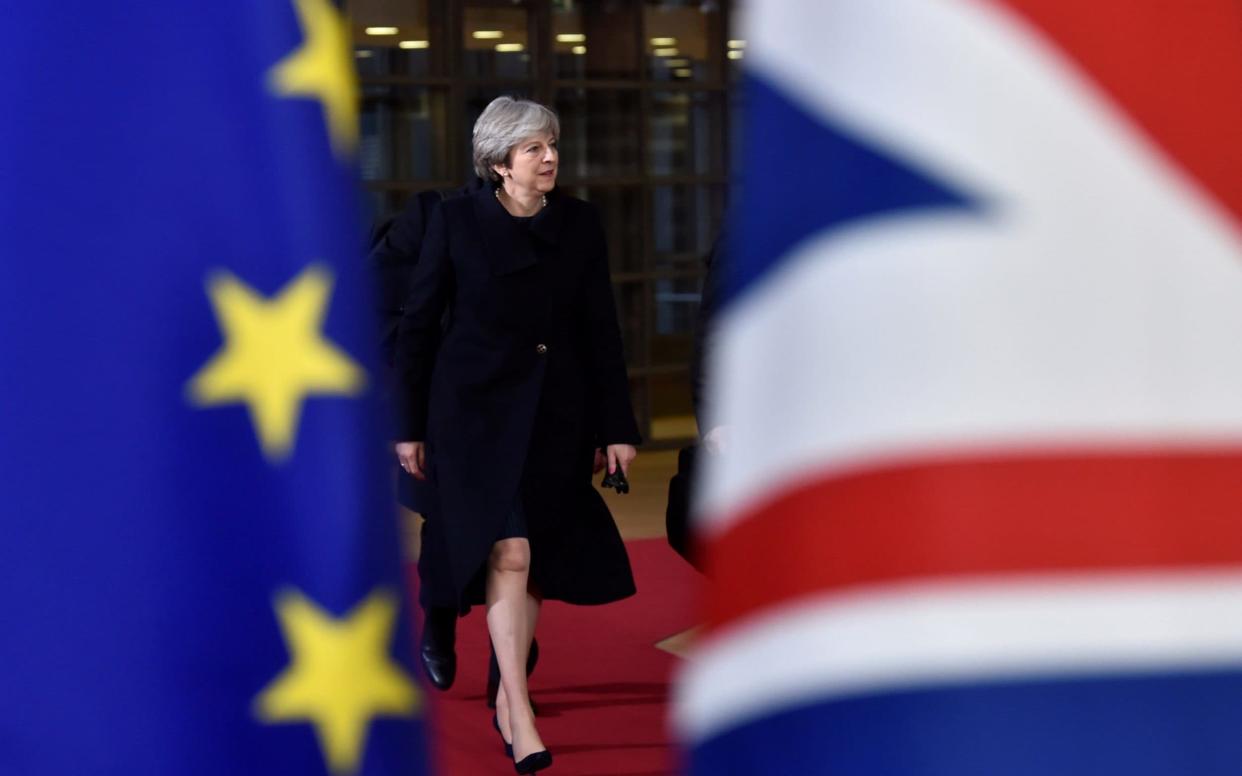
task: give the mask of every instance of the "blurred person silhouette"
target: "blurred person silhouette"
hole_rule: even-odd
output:
[[[412,196],[401,213],[382,220],[373,231],[369,260],[376,282],[377,313],[381,328],[380,339],[382,360],[389,370],[388,393],[393,394],[391,374],[394,365],[397,334],[410,286],[410,281],[420,253],[427,224],[433,210],[446,198],[467,195],[485,184],[480,178],[474,178],[468,185],[454,190],[426,190]],[[455,632],[457,612],[443,560],[443,551],[431,545],[436,537],[428,535],[423,492],[427,484],[406,476],[397,479],[397,500],[404,507],[424,517],[420,532],[419,577],[419,602],[424,612],[419,653],[425,672],[433,686],[445,691],[454,684],[456,673]]]
[[[493,721],[518,773],[534,773],[553,761],[536,728],[523,669],[544,598],[579,604],[605,604],[634,594],[634,583],[625,548],[605,503],[591,483],[597,448],[605,451],[609,473],[628,470],[640,438],[633,415],[600,218],[593,206],[557,191],[559,120],[551,110],[534,102],[501,97],[489,104],[473,127],[475,172],[489,184],[468,196],[449,199],[433,210],[402,317],[396,349],[398,389],[403,408],[403,433],[396,449],[401,466],[415,478],[433,483],[426,505],[428,538],[442,555],[458,611],[483,603],[501,678]]]
[[[718,306],[720,281],[727,258],[727,234],[722,230],[706,258],[701,299],[694,332],[690,372],[691,396],[700,437],[698,443],[679,450],[677,473],[670,479],[666,515],[666,534],[669,545],[681,556],[701,571],[705,568],[695,550],[690,527],[696,469],[701,455],[712,455],[722,452],[728,444],[728,427],[716,415],[711,406],[707,378],[716,338],[713,330],[715,314]]]

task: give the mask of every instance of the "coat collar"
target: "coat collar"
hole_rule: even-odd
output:
[[[558,192],[554,190],[547,195],[548,205],[536,215],[527,227],[516,221],[496,198],[493,185],[485,185],[473,193],[474,208],[495,274],[504,275],[537,264],[538,258],[531,237],[550,245],[557,245],[560,239],[564,207]]]

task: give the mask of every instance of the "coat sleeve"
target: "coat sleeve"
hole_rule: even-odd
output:
[[[425,441],[431,378],[440,337],[442,316],[453,294],[454,280],[443,207],[437,206],[431,211],[422,241],[422,247],[413,275],[400,322],[396,347],[396,375],[399,441]]]
[[[588,367],[599,413],[597,444],[601,446],[622,443],[636,445],[642,441],[633,413],[623,347],[609,271],[606,242],[598,214],[594,208],[589,208],[589,235],[588,262],[579,315],[583,330],[588,333]]]
[[[396,340],[405,302],[409,294],[411,277],[420,253],[426,220],[435,203],[439,202],[439,195],[432,190],[412,196],[403,211],[393,218],[388,228],[370,250],[368,261],[376,282],[375,298],[381,329],[380,336],[381,354],[388,368],[394,367]]]

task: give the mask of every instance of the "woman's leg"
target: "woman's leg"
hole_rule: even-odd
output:
[[[527,633],[528,637],[526,643],[526,655],[529,656],[530,645],[534,638],[542,601],[543,600],[528,592],[526,598]]]
[[[530,706],[526,681],[525,666],[534,626],[538,613],[538,602],[527,592],[530,560],[529,541],[524,538],[510,538],[495,543],[490,557],[487,582],[487,622],[501,674],[501,687],[497,700],[497,709],[502,731],[509,731],[516,761],[545,748],[537,732]]]
[[[527,632],[531,637],[527,642],[527,654],[529,659],[529,651],[532,647],[537,624],[542,602],[542,598],[528,592],[526,604],[527,622]],[[506,698],[503,685],[499,685],[496,697],[496,705],[499,722],[502,729],[502,734],[506,740],[511,741],[510,729],[508,725],[508,711],[506,707]]]

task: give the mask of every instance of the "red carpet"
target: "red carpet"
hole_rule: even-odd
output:
[[[600,607],[575,607],[551,601],[544,607],[537,633],[541,649],[540,661],[531,681],[532,695],[540,709],[539,733],[555,757],[552,776],[661,776],[678,773],[677,753],[667,734],[666,711],[671,670],[678,659],[654,645],[695,625],[692,607],[700,577],[660,539],[627,542],[639,593],[623,602]],[[458,677],[448,693],[427,690],[437,776],[479,776],[514,773],[512,762],[505,757],[484,700],[488,647],[483,608],[478,607],[458,623]]]

